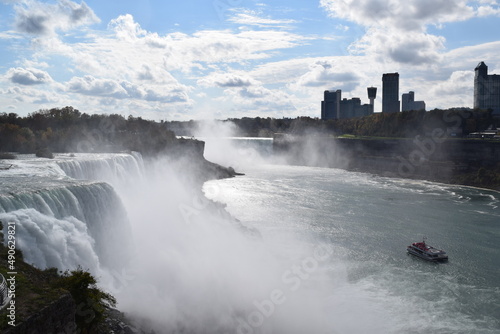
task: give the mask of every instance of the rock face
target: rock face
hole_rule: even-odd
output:
[[[53,334],[73,334],[77,333],[75,321],[76,306],[70,294],[69,293],[64,295],[56,301],[37,312],[21,323],[17,324],[16,326],[2,332],[6,334],[36,334],[40,333]]]
[[[292,164],[340,168],[374,173],[392,177],[424,179],[448,183],[463,174],[474,172],[481,168],[494,170],[500,168],[500,142],[493,142],[478,140],[446,139],[443,133],[436,132],[433,136],[425,137],[418,136],[410,139],[354,139],[326,137],[293,137],[281,136],[274,139],[274,152],[282,155]]]

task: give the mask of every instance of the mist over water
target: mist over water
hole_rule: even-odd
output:
[[[328,333],[496,333],[500,330],[500,262],[498,243],[500,236],[500,197],[498,192],[412,180],[394,179],[334,169],[272,165],[260,165],[247,168],[245,177],[207,182],[206,186],[217,186],[221,189],[217,195],[208,197],[228,204],[227,210],[250,226],[260,230],[264,239],[282,249],[302,243],[312,245],[322,241],[332,246],[332,255],[322,268],[326,271],[330,289],[323,295]],[[445,249],[450,255],[449,263],[436,265],[406,255],[405,248],[412,242],[420,240],[425,234],[430,244]]]
[[[159,160],[148,173],[147,181],[135,188],[132,197],[125,196],[137,249],[136,257],[129,266],[132,278],[116,295],[123,310],[146,318],[145,325],[164,333],[266,333],[303,333],[306,329],[316,328],[319,332],[324,324],[317,321],[322,310],[317,288],[303,289],[292,296],[285,296],[283,289],[284,283],[282,277],[294,264],[286,253],[276,253],[273,245],[243,228],[235,221],[220,213],[221,207],[207,200],[200,190],[190,191],[177,175],[176,171],[164,167],[169,165]],[[301,278],[297,284],[296,274],[290,272],[287,278],[292,287],[301,283]],[[304,245],[297,245],[295,252],[313,254],[312,250],[300,250]],[[278,308],[272,300],[272,297],[282,304],[285,298],[289,303]],[[208,186],[204,190],[215,195],[219,190]],[[138,300],[137,295],[148,296]],[[304,313],[304,306],[311,310]],[[318,284],[321,276],[318,271]]]
[[[495,192],[423,182],[391,179],[333,169],[285,166],[272,159],[272,141],[265,139],[232,139],[215,137],[214,133],[230,136],[231,131],[208,130],[201,135],[206,142],[205,157],[247,174],[230,179],[209,181],[200,189],[194,187],[185,162],[165,159],[143,162],[139,155],[81,155],[61,158],[44,170],[42,161],[32,158],[18,162],[10,177],[2,178],[0,221],[14,220],[20,228],[19,237],[26,258],[41,268],[55,266],[64,269],[82,265],[97,274],[101,285],[117,297],[118,306],[145,329],[166,333],[497,333],[500,328],[499,210],[500,196]],[[450,255],[450,262],[441,266],[406,256],[405,247],[427,234],[429,244],[445,249]],[[94,213],[101,207],[109,209],[108,218],[99,222]],[[54,195],[76,186],[81,190],[74,197]],[[29,201],[26,194],[39,194],[43,200]],[[37,183],[22,177],[30,174],[41,182]],[[16,192],[25,194],[22,200],[13,199]]]

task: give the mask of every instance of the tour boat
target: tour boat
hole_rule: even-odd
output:
[[[435,248],[431,246],[427,245],[425,239],[421,242],[416,242],[406,248],[408,253],[419,257],[426,260],[435,262],[440,261],[448,261],[448,256],[445,251]]]

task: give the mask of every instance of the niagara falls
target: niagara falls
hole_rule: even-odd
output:
[[[150,0],[0,0],[0,334],[500,334],[500,34],[500,0],[209,0],[174,1]]]

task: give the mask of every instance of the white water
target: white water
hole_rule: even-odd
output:
[[[162,333],[499,333],[500,294],[498,205],[498,193],[435,184],[386,179],[331,169],[263,165],[259,154],[250,147],[233,151],[228,144],[225,150],[232,153],[218,158],[247,174],[242,177],[205,183],[204,192],[208,197],[228,204],[227,210],[245,225],[257,229],[263,237],[256,237],[220,213],[220,208],[205,199],[200,192],[188,190],[169,161],[159,160],[144,170],[140,157],[127,155],[95,155],[57,156],[54,162],[29,156],[13,161],[14,168],[0,173],[0,221],[16,221],[18,244],[28,260],[41,268],[55,266],[64,269],[83,265],[99,275],[102,285],[116,296],[121,310],[145,320],[146,327]],[[432,265],[407,256],[404,251],[407,244],[419,238],[426,233],[431,244],[442,247],[450,253],[450,263],[443,265]],[[207,142],[207,154],[218,152]]]
[[[80,166],[80,170],[86,169],[93,171],[105,161],[107,166],[113,166],[115,171],[104,170],[111,174],[121,169],[116,165],[116,160],[124,161],[133,160],[131,155],[86,155],[80,154],[75,157],[60,155],[53,160],[42,159],[29,155],[23,155],[9,163],[13,165],[9,170],[0,172],[0,221],[16,223],[16,243],[23,252],[25,261],[41,268],[56,267],[61,270],[74,269],[79,265],[97,274],[103,274],[102,270],[119,270],[128,260],[133,246],[128,218],[122,203],[112,187],[108,183],[99,182],[77,181],[68,177],[59,164],[67,169],[67,162],[70,158],[73,166]],[[121,258],[116,256],[116,245],[121,243],[128,246],[121,251]],[[4,223],[4,231],[8,227]],[[128,166],[121,166],[122,170]]]

